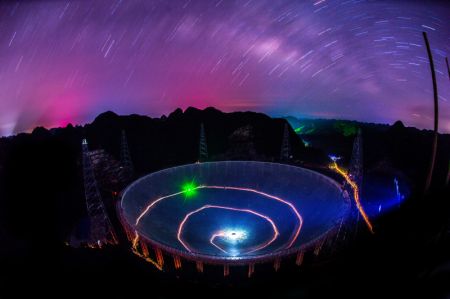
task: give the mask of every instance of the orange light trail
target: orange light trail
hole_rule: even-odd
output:
[[[159,270],[161,271],[163,270],[162,265],[161,265],[148,256],[148,255],[140,253],[138,250],[139,239],[139,235],[136,230],[135,235],[135,236],[132,242],[132,252],[138,256],[142,258],[146,261],[150,263],[154,266]]]
[[[371,223],[369,218],[363,208],[360,202],[358,185],[352,180],[346,171],[339,167],[336,161],[334,160],[332,164],[328,167],[333,170],[334,170],[344,178],[346,182],[350,185],[353,191],[354,198],[357,208],[362,216],[367,226],[372,234],[374,233],[372,224]]]
[[[140,221],[151,208],[158,203],[163,200],[166,199],[177,196],[178,195],[186,193],[184,192],[186,191],[182,191],[175,193],[165,196],[159,198],[154,201],[147,206],[144,211],[140,214],[136,220],[135,224],[136,226],[138,225]],[[199,188],[198,186],[197,188]]]
[[[142,254],[135,250],[133,250],[133,253],[142,258],[146,261],[150,263],[158,269],[158,270],[163,271],[162,265],[161,267],[159,264],[149,257]]]
[[[135,232],[135,236],[133,240],[132,245],[133,249],[137,249],[137,247],[139,240],[139,235],[137,231]]]
[[[278,238],[279,232],[273,220],[266,216],[249,209],[241,209],[229,207],[213,205],[205,205],[198,209],[188,213],[180,224],[177,233],[177,237],[180,243],[190,252],[193,252],[190,248],[182,239],[182,232],[185,224],[190,217],[195,214],[203,210],[211,208],[222,209],[244,212],[253,214],[262,218],[268,221],[271,225],[273,229],[273,235],[271,239],[257,247],[249,251],[245,252],[247,254],[256,251],[260,250],[268,246],[272,243]],[[229,254],[228,252],[219,246],[214,242],[215,238],[225,236],[224,232],[219,232],[212,235],[210,239],[210,243],[215,247],[227,254]]]

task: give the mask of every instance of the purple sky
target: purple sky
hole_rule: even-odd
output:
[[[177,1],[86,0],[80,1],[0,1],[0,136],[28,130],[38,125],[49,127],[89,122],[99,113],[110,109],[120,114],[138,113],[158,117],[177,108],[214,106],[225,111],[252,110],[275,116],[287,115],[326,118],[340,118],[387,123],[400,119],[407,124],[423,128],[432,128],[432,86],[427,55],[422,36],[422,30],[429,34],[437,71],[441,110],[441,132],[450,132],[450,82],[443,57],[450,55],[450,1],[363,1],[306,0],[298,1],[259,0],[189,0]]]

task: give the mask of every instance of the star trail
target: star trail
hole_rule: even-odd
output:
[[[430,129],[433,124],[433,91],[427,55],[422,36],[423,31],[428,33],[436,66],[441,114],[441,132],[450,132],[450,85],[445,60],[450,54],[450,5],[449,1],[325,0],[303,1],[253,0],[169,1],[98,0],[90,1],[0,1],[0,135],[8,135],[29,130],[38,125],[50,127],[90,122],[98,114],[109,109],[121,114],[139,113],[157,117],[178,108],[213,106],[225,111],[252,110],[275,116],[293,115],[299,117],[336,118],[383,123],[392,123],[399,119],[412,126]]]

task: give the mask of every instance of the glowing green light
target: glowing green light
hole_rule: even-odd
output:
[[[198,186],[193,182],[188,182],[182,185],[182,192],[184,193],[185,197],[192,197],[196,195],[197,193]]]
[[[346,137],[352,136],[357,134],[358,128],[356,125],[346,122],[339,121],[334,124],[335,129]]]
[[[309,135],[314,133],[315,132],[315,128],[314,124],[306,124],[308,125],[302,124],[304,125],[301,125],[295,129],[294,130],[297,134],[304,135]]]
[[[295,131],[297,134],[301,134],[303,129],[304,129],[305,126],[303,126],[305,125],[301,126],[295,129]]]

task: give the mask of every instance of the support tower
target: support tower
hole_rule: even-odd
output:
[[[82,152],[83,174],[87,211],[90,219],[90,245],[100,247],[103,245],[108,243],[113,244],[117,244],[117,239],[112,227],[110,220],[107,215],[95,177],[89,153],[87,140],[83,138],[82,145]]]
[[[200,133],[199,152],[199,162],[205,162],[208,158],[208,153],[206,139],[204,125],[205,124],[201,123],[200,128]]]
[[[134,170],[133,163],[131,159],[131,154],[130,156],[129,150],[126,133],[125,130],[122,130],[121,137],[121,148],[120,157],[122,166],[124,167],[126,180],[129,181],[133,178],[134,174]]]
[[[357,184],[358,188],[358,195],[360,200],[362,194],[363,172],[363,147],[362,130],[358,128],[358,132],[355,138],[353,145],[352,154],[349,167],[349,174],[351,179]],[[352,209],[352,218],[356,220],[356,225],[353,226],[354,231],[353,235],[356,236],[358,229],[359,222],[360,218],[360,214],[355,205]],[[348,194],[353,197],[353,192],[350,186],[347,185]],[[354,199],[350,202],[354,203]]]
[[[363,146],[362,131],[363,130],[359,129],[357,135],[354,140],[352,153],[349,170],[350,175],[353,181],[358,185],[360,191],[361,193],[361,189],[363,178]]]
[[[282,143],[280,155],[280,160],[283,161],[288,161],[292,157],[291,150],[289,135],[289,127],[287,123],[286,123],[284,127],[284,130]]]

